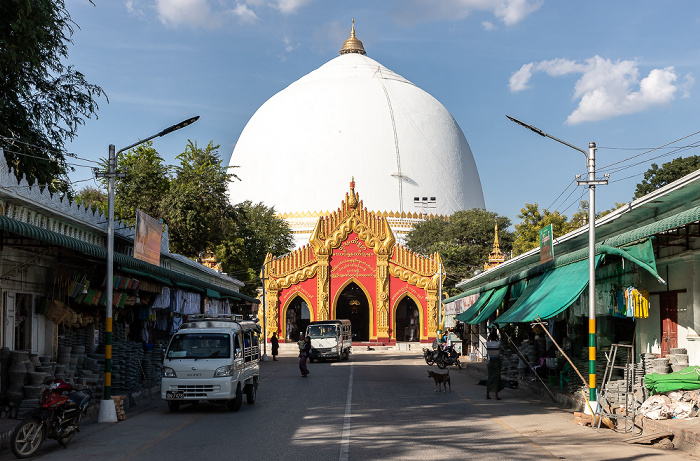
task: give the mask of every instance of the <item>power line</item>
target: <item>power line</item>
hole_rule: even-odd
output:
[[[15,142],[43,151],[50,152],[60,155],[65,155],[76,159],[90,162],[100,164],[100,162],[92,160],[79,157],[74,153],[70,152],[62,152],[54,149],[50,149],[22,141],[16,138],[12,138],[0,135],[0,139],[6,142],[9,140]]]
[[[50,158],[33,155],[19,152],[10,150],[3,148],[3,151],[9,153],[16,155],[52,162],[59,163],[57,159]],[[66,165],[81,167],[92,168],[96,168],[92,165],[85,165],[69,162],[65,162]]]
[[[601,171],[615,165],[626,162],[632,159],[645,155],[649,153],[666,147],[679,141],[689,138],[698,134],[700,134],[700,130],[693,133],[670,142],[658,147],[647,150],[641,153],[627,158],[599,168],[598,171]]]

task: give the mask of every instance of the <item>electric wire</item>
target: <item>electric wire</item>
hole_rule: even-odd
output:
[[[10,150],[3,147],[3,151],[9,153],[16,155],[37,159],[56,163],[60,163],[57,159],[38,156],[24,153]],[[86,165],[75,163],[69,162],[65,162],[66,165],[81,167],[92,168],[96,168],[92,165]]]
[[[660,149],[665,148],[679,141],[689,138],[698,134],[700,134],[700,130],[693,133],[667,143],[661,146],[647,150],[641,153],[618,161],[607,165],[600,168],[597,170],[600,171],[605,170],[615,165],[617,165],[642,156]]]
[[[21,141],[16,138],[12,138],[0,135],[0,140],[5,141],[9,145],[13,145],[7,142],[8,140],[28,146],[37,149],[41,151],[50,152],[60,155],[64,155],[80,160],[100,164],[100,162],[92,160],[79,157],[74,153],[70,152],[62,152],[54,149],[50,149],[29,143]]]

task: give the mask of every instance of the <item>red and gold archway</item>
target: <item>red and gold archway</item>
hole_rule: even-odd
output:
[[[277,332],[281,338],[285,338],[285,307],[299,295],[308,305],[311,320],[323,320],[335,318],[339,297],[345,287],[353,283],[361,288],[369,303],[369,342],[389,344],[396,342],[396,334],[393,330],[398,303],[405,297],[411,297],[419,311],[420,325],[419,335],[421,342],[430,342],[436,337],[439,276],[438,269],[441,260],[438,253],[425,257],[396,244],[395,237],[386,219],[365,209],[354,190],[354,180],[350,185],[350,190],[338,210],[327,216],[319,217],[308,244],[277,260],[269,253],[265,261],[266,273],[265,281],[268,337]]]

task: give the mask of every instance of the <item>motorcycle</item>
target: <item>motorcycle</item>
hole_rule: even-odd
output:
[[[13,430],[10,441],[12,451],[17,458],[27,458],[35,454],[45,439],[50,438],[55,439],[65,448],[79,430],[81,420],[86,411],[92,396],[92,391],[86,390],[73,392],[73,386],[58,378],[49,388],[43,392],[39,400],[39,406],[22,415],[24,419]]]
[[[444,349],[438,347],[434,352],[433,358],[439,369],[444,369],[448,365],[457,365],[461,370],[461,364],[459,359],[460,355],[454,348],[452,344]]]
[[[427,348],[423,348],[423,353],[424,359],[429,366],[432,366],[434,363],[434,357],[433,359],[434,351],[432,350]]]

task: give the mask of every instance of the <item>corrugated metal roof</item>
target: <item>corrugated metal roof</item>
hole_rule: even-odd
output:
[[[0,230],[19,235],[69,249],[107,261],[107,252],[106,248],[86,242],[33,225],[0,215]],[[178,283],[190,284],[198,288],[203,292],[208,288],[219,292],[224,295],[259,304],[259,300],[230,289],[207,282],[188,275],[162,268],[120,253],[114,252],[114,264],[138,271],[146,272],[158,277],[166,278]]]
[[[685,225],[700,220],[700,169],[634,201],[596,220],[596,238],[597,242],[616,247]],[[517,256],[503,264],[457,284],[457,287],[473,293],[473,288],[485,285],[514,273],[539,264],[539,249],[537,248]],[[568,255],[580,251],[587,252],[588,242],[588,226],[584,226],[563,236],[555,237],[554,255]]]

